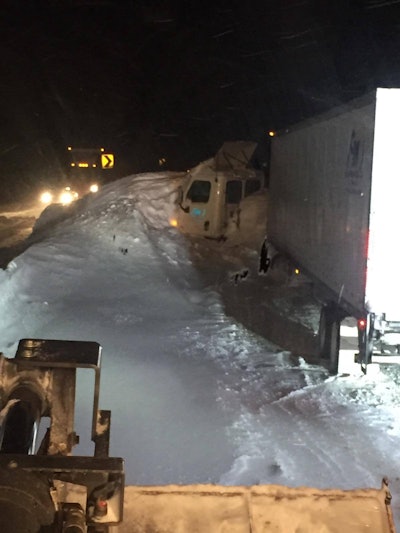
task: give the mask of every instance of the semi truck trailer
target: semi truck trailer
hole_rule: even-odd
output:
[[[400,317],[399,248],[400,150],[398,144],[398,126],[400,122],[400,89],[378,88],[369,94],[277,133],[271,140],[267,237],[263,257],[270,260],[268,249],[274,249],[285,256],[314,282],[322,295],[319,331],[319,354],[327,363],[332,374],[337,372],[340,341],[340,325],[346,316],[357,319],[358,339],[358,352],[354,355],[365,373],[374,353],[398,353],[400,346]]]

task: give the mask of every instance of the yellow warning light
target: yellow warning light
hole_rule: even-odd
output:
[[[104,148],[100,148],[100,151],[103,152],[106,150]]]
[[[67,151],[72,151],[72,147],[70,146],[69,145],[67,149],[69,150]]]
[[[78,166],[81,168],[85,168],[89,167],[89,164],[85,162],[82,162],[78,163]]]
[[[268,132],[268,134],[270,137],[274,137],[276,135],[275,131],[271,130]]]
[[[97,167],[97,166],[94,162],[92,165],[93,168]]]
[[[69,166],[74,167],[77,165],[75,163],[70,163],[72,164]]]
[[[297,268],[295,268],[295,271],[294,271],[296,275],[299,275],[300,274],[300,270]]]
[[[173,218],[174,219],[170,219],[170,224],[172,227],[176,227],[178,226],[178,222],[177,219]]]

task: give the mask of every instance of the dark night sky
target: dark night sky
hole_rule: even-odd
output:
[[[368,91],[377,86],[399,86],[400,79],[400,0],[213,0],[139,0],[135,1],[99,0],[2,1],[0,109],[1,194],[17,190],[24,193],[47,180],[57,180],[63,168],[66,145],[93,146],[102,145],[116,154],[116,176],[157,169],[159,157],[165,157],[170,170],[185,169],[212,155],[225,140],[247,139],[259,142],[261,158],[266,144],[266,132],[294,122]]]

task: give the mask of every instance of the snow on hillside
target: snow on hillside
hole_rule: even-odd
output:
[[[398,476],[400,461],[400,417],[397,367],[382,370],[374,375],[329,377],[326,370],[308,363],[261,336],[262,320],[252,326],[246,318],[260,316],[271,295],[289,295],[270,302],[283,313],[303,309],[303,320],[313,326],[313,311],[306,297],[308,284],[300,279],[268,287],[268,280],[257,275],[258,248],[265,226],[264,220],[249,234],[219,244],[179,235],[169,224],[179,183],[185,176],[173,173],[133,175],[108,185],[96,196],[86,198],[65,212],[56,207],[47,210],[37,222],[30,247],[10,263],[6,271],[0,271],[0,351],[12,358],[21,337],[98,341],[103,347],[101,408],[112,410],[111,455],[125,457],[128,484],[204,483],[243,484],[272,483],[344,488],[379,487],[383,476],[389,477],[396,520],[400,520],[400,484]],[[89,371],[83,371],[79,381],[77,429],[83,440],[76,453],[90,453],[89,433],[91,412]],[[249,200],[248,217],[254,217],[254,207]]]

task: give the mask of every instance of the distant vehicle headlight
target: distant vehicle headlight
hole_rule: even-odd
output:
[[[40,197],[40,202],[44,204],[48,204],[52,203],[53,199],[53,194],[48,191],[46,191],[42,193]]]
[[[71,191],[69,187],[67,187],[60,195],[60,204],[67,205],[71,203],[78,198],[78,193]]]
[[[90,192],[94,193],[98,192],[99,188],[98,184],[92,184],[90,187]]]

